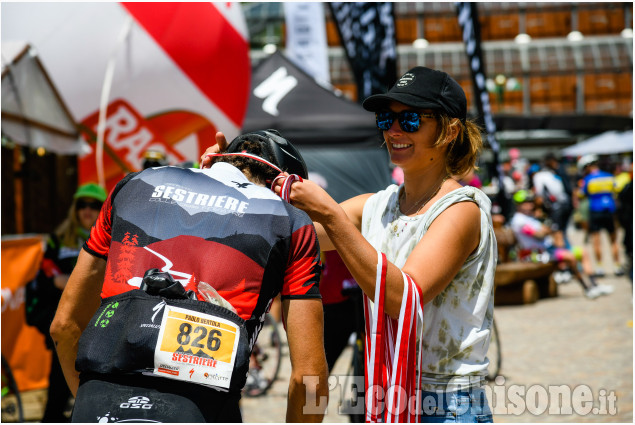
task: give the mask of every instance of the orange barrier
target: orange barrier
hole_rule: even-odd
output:
[[[44,337],[36,328],[27,325],[25,319],[25,285],[35,277],[43,256],[44,244],[43,237],[36,235],[28,235],[7,239],[3,238],[1,244],[1,350],[10,365],[20,391],[47,388],[51,361],[51,353],[46,347]]]

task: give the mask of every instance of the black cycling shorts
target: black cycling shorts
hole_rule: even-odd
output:
[[[569,220],[572,214],[573,210],[571,205],[566,203],[554,203],[551,208],[550,217],[553,223],[553,230],[559,231],[566,232]]]
[[[115,423],[120,422],[210,422],[214,423],[225,422],[242,422],[239,404],[240,394],[227,393],[194,384],[138,374],[113,377],[94,374],[82,374],[72,416],[72,422],[94,423],[101,422]]]
[[[603,229],[610,233],[615,233],[615,220],[614,213],[607,211],[589,211],[589,232],[592,233],[598,232]]]

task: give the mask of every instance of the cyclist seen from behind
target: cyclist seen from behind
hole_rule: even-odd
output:
[[[589,198],[589,230],[597,267],[594,274],[599,277],[605,277],[605,272],[603,266],[603,257],[600,232],[604,229],[609,235],[614,266],[614,275],[619,276],[624,275],[619,256],[619,245],[617,239],[616,219],[615,215],[616,211],[615,197],[616,193],[616,182],[614,177],[611,173],[601,170],[598,163],[599,159],[596,155],[584,155],[578,162],[578,166],[582,171],[584,176],[580,183],[583,195]]]
[[[307,399],[319,400],[328,396],[327,369],[323,345],[323,311],[318,286],[320,270],[319,244],[310,217],[275,195],[268,187],[281,170],[306,177],[306,167],[295,147],[273,130],[245,134],[234,139],[225,153],[213,156],[211,169],[185,169],[171,166],[151,168],[126,176],[111,192],[82,250],[50,330],[69,386],[76,397],[73,422],[128,421],[197,422],[240,422],[239,395],[245,383],[250,353],[273,298],[281,294],[292,368],[289,386],[287,421],[322,421],[323,409],[303,414]],[[304,376],[319,377],[319,385],[304,385]]]

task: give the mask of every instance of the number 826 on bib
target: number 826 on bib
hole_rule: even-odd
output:
[[[236,325],[225,319],[215,316],[171,306],[166,306],[159,336],[160,351],[172,353],[181,352],[204,358],[211,357],[220,362],[233,363],[236,349],[237,337],[239,330]]]

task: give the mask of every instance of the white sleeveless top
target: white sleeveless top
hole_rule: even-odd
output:
[[[493,301],[494,277],[497,258],[497,247],[490,215],[491,201],[483,192],[473,187],[467,186],[452,191],[437,201],[422,215],[408,217],[399,211],[398,197],[400,186],[393,185],[371,196],[364,205],[362,220],[362,234],[374,248],[386,254],[388,260],[401,269],[411,252],[438,215],[455,203],[466,201],[475,202],[481,210],[481,225],[480,240],[477,250],[471,254],[450,284],[436,297],[424,306],[424,321],[422,325],[423,351],[422,390],[429,391],[439,390],[452,391],[448,383],[464,386],[479,385],[488,365],[486,357],[493,318]]]

